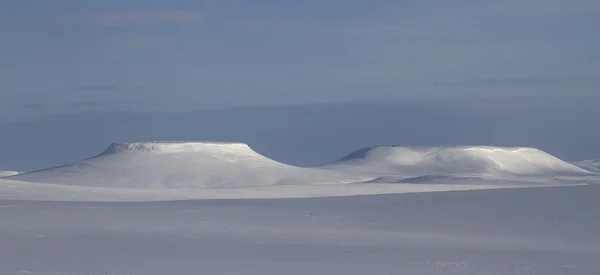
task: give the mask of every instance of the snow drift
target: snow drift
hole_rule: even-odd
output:
[[[184,188],[189,189],[243,187],[296,184],[319,183],[340,183],[356,181],[357,177],[346,177],[334,172],[307,168],[301,168],[283,164],[268,158],[252,150],[247,144],[241,143],[207,142],[140,142],[136,143],[113,143],[102,154],[86,160],[63,166],[19,175],[9,178],[13,180],[43,183],[86,186],[130,188]]]
[[[20,174],[20,172],[12,171],[0,171],[0,178],[5,177],[14,176]]]
[[[479,146],[444,147],[413,147],[391,146],[376,146],[358,150],[329,165],[321,166],[321,168],[346,170],[384,174],[400,174],[407,176],[434,175],[438,174],[447,175],[498,175],[531,176],[580,175],[586,175],[590,172],[564,161],[538,149],[523,147],[501,147]]]

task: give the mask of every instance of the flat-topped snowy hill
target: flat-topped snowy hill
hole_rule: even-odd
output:
[[[379,146],[361,149],[329,165],[305,168],[283,164],[260,154],[244,143],[219,142],[135,142],[112,144],[102,153],[94,157],[63,166],[6,177],[0,183],[1,199],[123,201],[237,198],[277,198],[343,196],[371,194],[404,193],[565,185],[599,183],[600,179],[597,174],[561,160],[540,150],[532,148],[509,148],[480,146],[464,147],[419,147]]]
[[[9,179],[30,182],[85,186],[154,189],[174,188],[201,189],[283,185],[294,184],[329,183],[342,183],[359,181],[364,178],[343,175],[336,172],[290,166],[268,158],[256,152],[245,143],[211,142],[139,142],[135,143],[113,143],[102,154],[85,160],[62,166],[18,175]]]
[[[525,176],[590,175],[590,172],[553,156],[538,149],[525,147],[460,146],[452,147],[415,147],[393,146],[375,146],[361,149],[351,153],[334,163],[319,167],[322,168],[344,171],[352,171],[390,174],[400,174],[406,176],[417,176],[437,174],[484,175],[496,175]]]

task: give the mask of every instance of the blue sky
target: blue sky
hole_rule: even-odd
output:
[[[600,0],[526,0],[486,1],[465,0],[363,1],[320,0],[294,1],[256,0],[185,1],[131,0],[80,1],[70,0],[37,1],[5,0],[0,3],[0,110],[3,115],[36,112],[133,109],[173,110],[215,108],[231,106],[369,100],[409,97],[439,98],[465,95],[514,95],[595,96],[600,93]]]

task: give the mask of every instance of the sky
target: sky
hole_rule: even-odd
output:
[[[460,0],[368,1],[317,0],[297,1],[263,0],[250,1],[240,0],[201,1],[191,0],[116,0],[94,1],[59,0],[2,0],[0,4],[0,115],[7,116],[41,113],[94,110],[190,110],[242,106],[394,99],[408,97],[439,98],[465,96],[529,95],[538,96],[597,96],[600,83],[600,0],[521,0],[491,1]]]
[[[589,159],[600,159],[600,127],[597,127],[600,116],[600,98],[564,98],[538,97],[520,98],[500,97],[493,100],[484,98],[433,100],[412,100],[380,102],[329,103],[297,105],[261,106],[187,112],[84,112],[51,116],[47,119],[22,121],[0,124],[0,170],[29,171],[62,165],[94,156],[102,152],[113,142],[166,141],[223,141],[244,142],[261,154],[287,164],[306,166],[328,163],[360,148],[381,145],[422,146],[487,146],[534,147],[567,161],[579,161]]]

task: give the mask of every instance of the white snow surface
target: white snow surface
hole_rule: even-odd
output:
[[[360,149],[331,164],[319,167],[334,170],[362,172],[368,172],[376,174],[395,174],[410,177],[439,174],[451,175],[519,176],[591,175],[590,171],[585,170],[562,160],[538,149],[525,147],[460,146],[450,147],[414,147],[392,146],[378,146]]]
[[[14,171],[0,171],[0,178],[5,177],[14,176],[20,174],[20,172]]]
[[[329,274],[333,275],[384,274],[449,275],[477,274],[494,275],[597,275],[600,271],[600,188],[598,175],[531,148],[466,147],[426,148],[382,147],[360,150],[329,166],[314,168],[301,168],[283,164],[263,156],[242,143],[188,142],[155,142],[151,143],[115,143],[98,156],[68,165],[0,179],[0,274],[67,275],[261,274]]]
[[[298,184],[318,184],[355,182],[368,179],[364,177],[348,176],[336,172],[290,166],[270,159],[252,150],[247,144],[219,142],[139,142],[135,143],[116,143],[111,145],[101,154],[95,157],[67,165],[19,175],[9,178],[14,180],[43,183],[84,186],[147,189],[196,189],[229,188]]]
[[[485,275],[597,275],[600,270],[600,199],[600,185],[583,186],[375,195],[338,197],[279,199],[192,200],[186,201],[122,203],[110,202],[59,202],[0,200],[0,274],[61,275],[92,275],[241,274],[286,274],[293,275],[316,274],[341,275],[383,274],[448,275],[480,274]]]
[[[527,188],[540,187],[540,183],[530,182],[526,183],[520,182],[512,182],[497,184],[487,181],[481,181],[476,183],[443,181],[432,184],[394,183],[377,182],[379,183],[334,184],[286,185],[204,189],[164,189],[100,187],[37,183],[0,179],[0,199],[11,200],[50,201],[73,201],[78,202],[87,201],[110,202],[136,202],[181,200],[248,199],[300,198],[321,197],[330,197],[364,195],[414,193],[471,190],[516,188]],[[555,182],[557,183],[545,183],[544,186],[582,185],[577,183]]]

